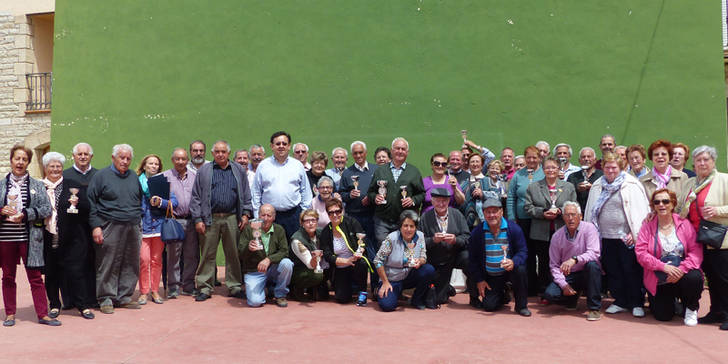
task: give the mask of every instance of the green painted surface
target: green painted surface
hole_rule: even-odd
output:
[[[179,0],[99,2],[92,0],[57,0],[52,141],[54,150],[67,152],[76,141],[87,140],[96,148],[96,166],[106,165],[112,144],[127,142],[135,146],[137,162],[145,153],[160,153],[166,162],[173,146],[185,146],[193,139],[227,139],[235,149],[257,142],[267,146],[270,133],[283,128],[315,150],[327,151],[357,139],[366,140],[371,150],[401,134],[411,142],[411,161],[428,174],[427,160],[432,153],[458,148],[461,129],[468,129],[472,139],[497,151],[508,144],[519,151],[538,140],[570,143],[576,148],[586,145],[595,147],[603,133],[615,134],[618,144],[648,143],[660,136],[690,145],[715,144],[725,161],[726,111],[720,28],[720,1],[629,0],[529,1],[481,0],[476,1],[392,0],[348,1],[334,0],[268,1],[219,0],[214,2]]]

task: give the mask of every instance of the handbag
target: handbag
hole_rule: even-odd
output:
[[[672,265],[678,268],[682,261],[682,258],[676,255],[672,254],[668,254],[660,259],[661,262]],[[658,285],[667,284],[667,273],[660,271],[654,271],[655,274],[658,280]],[[654,255],[659,257],[658,247],[657,249],[658,243],[658,232],[655,232],[654,243]]]
[[[698,228],[696,241],[705,245],[710,246],[716,249],[720,249],[723,243],[728,227],[720,224],[705,220],[701,218]]]
[[[174,218],[174,214],[172,205],[169,201],[168,204],[166,214],[164,221],[161,227],[161,240],[166,243],[185,240],[185,233],[184,229],[178,221]]]

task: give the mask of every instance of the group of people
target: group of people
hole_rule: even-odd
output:
[[[407,159],[411,147],[403,137],[395,138],[390,147],[376,148],[373,165],[367,161],[368,148],[361,140],[332,150],[333,167],[328,169],[329,156],[302,143],[293,144],[289,134],[280,130],[270,137],[271,157],[259,143],[231,154],[230,144],[221,140],[212,145],[212,161],[206,161],[207,145],[199,139],[171,153],[172,168],[165,170],[160,155],[145,155],[135,173],[130,169],[134,149],[125,143],[113,147],[110,166],[98,170],[90,165],[94,150],[84,142],[73,147],[73,165],[64,171],[65,156],[53,151],[42,156],[46,177],[40,182],[26,172],[34,152],[18,144],[10,152],[11,169],[0,189],[3,200],[0,223],[0,261],[6,326],[15,325],[15,272],[23,258],[39,323],[58,327],[58,316],[64,308],[77,308],[83,318],[94,319],[93,308],[110,315],[117,308],[137,309],[150,301],[158,305],[183,295],[201,302],[211,298],[217,281],[216,255],[220,242],[225,256],[225,285],[229,294],[256,308],[270,301],[285,308],[289,300],[327,300],[332,292],[335,302],[364,304],[370,296],[383,312],[396,310],[404,290],[414,288],[409,303],[422,310],[446,304],[457,291],[450,283],[455,268],[463,270],[471,306],[493,312],[514,298],[516,313],[529,317],[528,296],[539,296],[542,304],[560,303],[574,310],[582,293],[586,298],[588,321],[600,320],[602,299],[607,292],[615,299],[605,313],[631,312],[636,317],[644,316],[645,296],[656,320],[682,316],[685,324],[718,323],[728,331],[728,245],[723,234],[712,244],[697,230],[728,225],[728,176],[715,170],[716,150],[702,145],[691,152],[686,145],[658,139],[646,149],[642,146],[618,147],[610,134],[600,140],[601,160],[590,146],[579,150],[579,166],[571,165],[572,147],[561,142],[552,149],[542,140],[516,156],[512,148],[504,148],[498,158],[489,149],[466,139],[461,149],[430,157],[431,175],[424,177]],[[712,306],[706,316],[698,319],[697,312],[706,273]],[[162,241],[169,220],[175,220],[184,232],[184,238]],[[159,174],[167,180],[169,192],[159,194]],[[165,295],[159,293],[164,270],[166,274]],[[684,168],[690,155],[696,172]],[[354,162],[347,167],[349,152]]]

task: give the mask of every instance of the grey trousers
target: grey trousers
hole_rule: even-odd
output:
[[[197,233],[194,226],[194,221],[190,219],[176,219],[185,230],[185,240],[166,244],[167,254],[167,283],[168,291],[177,291],[181,288],[183,291],[191,293],[195,288],[195,273],[199,264],[200,253]],[[180,270],[180,261],[183,260],[183,266]]]
[[[399,229],[398,223],[390,223],[383,220],[375,216],[373,220],[374,220],[375,237],[376,241],[376,245],[378,248],[390,233]]]
[[[101,305],[108,305],[113,304],[118,305],[130,302],[139,279],[140,263],[140,249],[142,236],[140,223],[107,222],[102,226],[104,239],[102,244],[95,244],[96,288],[97,302]]]

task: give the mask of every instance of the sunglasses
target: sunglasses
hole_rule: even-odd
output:
[[[295,153],[293,154],[303,154],[307,152],[304,150],[298,150],[293,152]]]
[[[289,144],[286,142],[277,142],[273,145],[280,146],[286,146]]]
[[[667,205],[671,203],[672,202],[668,199],[663,199],[659,200],[654,200],[652,201],[654,206],[661,205],[659,204]]]
[[[333,210],[327,211],[327,214],[330,215],[341,215],[342,213],[342,209],[336,209],[338,210]]]
[[[432,164],[433,166],[438,167],[447,167],[448,165],[448,163],[447,162],[433,161]]]

